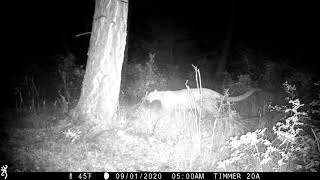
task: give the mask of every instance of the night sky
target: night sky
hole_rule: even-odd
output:
[[[315,71],[319,55],[315,56],[317,48],[315,48],[317,33],[315,28],[319,21],[316,17],[315,5],[305,1],[262,1],[258,0],[246,1],[234,1],[230,0],[218,1],[199,1],[131,0],[129,8],[129,27],[130,45],[141,36],[141,32],[148,29],[146,23],[150,21],[154,24],[161,21],[169,20],[192,34],[191,40],[195,42],[199,52],[204,52],[221,48],[230,19],[233,19],[232,48],[243,46],[256,49],[275,59],[287,60],[293,65]],[[2,8],[12,9],[5,13],[5,30],[9,33],[1,35],[10,37],[6,45],[9,49],[4,52],[6,58],[2,60],[2,65],[5,66],[2,77],[6,77],[14,72],[23,72],[24,68],[31,63],[45,64],[50,63],[50,59],[57,54],[62,53],[67,49],[74,53],[85,63],[89,43],[90,35],[74,37],[78,34],[91,31],[94,4],[94,0],[56,0],[54,1],[13,1]],[[9,84],[11,80],[6,79]]]

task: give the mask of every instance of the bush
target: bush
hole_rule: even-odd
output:
[[[260,129],[254,132],[250,132],[240,137],[231,138],[223,149],[231,153],[229,157],[224,160],[218,162],[218,167],[220,170],[231,171],[269,171],[273,172],[294,171],[301,171],[306,172],[310,171],[314,172],[319,170],[320,154],[319,144],[320,132],[319,128],[311,127],[312,133],[307,133],[310,128],[308,124],[308,115],[304,112],[300,112],[299,108],[303,106],[298,99],[292,100],[290,98],[289,103],[293,106],[283,110],[290,115],[286,118],[285,123],[278,123],[273,128],[274,136],[267,136],[266,132],[266,128],[262,130]],[[290,86],[287,82],[284,85],[288,93],[292,94],[295,91],[294,86]]]
[[[77,103],[81,90],[81,85],[85,72],[83,66],[76,64],[77,58],[71,54],[65,55],[58,55],[54,57],[55,65],[49,68],[37,66],[32,67],[35,70],[26,73],[25,77],[23,82],[18,83],[15,89],[16,101],[15,117],[13,119],[18,121],[20,126],[25,126],[37,128],[45,127],[52,124],[55,116],[65,115]]]
[[[157,67],[155,61],[155,54],[150,53],[149,55],[149,59],[144,65],[140,64],[128,65],[127,80],[127,85],[126,93],[129,99],[129,101],[133,102],[137,102],[139,100],[145,95],[146,91],[151,91],[155,89],[161,89],[165,87],[166,87],[167,82],[163,75]]]

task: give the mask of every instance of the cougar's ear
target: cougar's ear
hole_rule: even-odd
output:
[[[145,92],[144,100],[149,100],[150,96],[150,92]]]
[[[146,94],[148,95],[154,92],[155,91],[147,91]]]
[[[153,96],[154,96],[157,91],[158,90],[154,90],[154,91],[149,92],[146,94],[146,98],[148,101],[152,101]]]
[[[150,95],[156,91],[152,91],[148,92],[147,90],[146,95],[146,96],[148,99]]]

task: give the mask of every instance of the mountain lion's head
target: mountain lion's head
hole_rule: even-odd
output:
[[[163,95],[162,94],[162,93],[156,90],[155,90],[151,92],[146,96],[146,100],[150,102],[157,100],[160,100],[161,101]]]

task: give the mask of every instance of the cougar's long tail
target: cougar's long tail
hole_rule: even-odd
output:
[[[252,89],[245,93],[241,95],[234,97],[227,97],[227,100],[231,102],[238,102],[244,100],[250,96],[255,92],[257,91],[261,91],[263,89],[255,88],[257,89]]]

